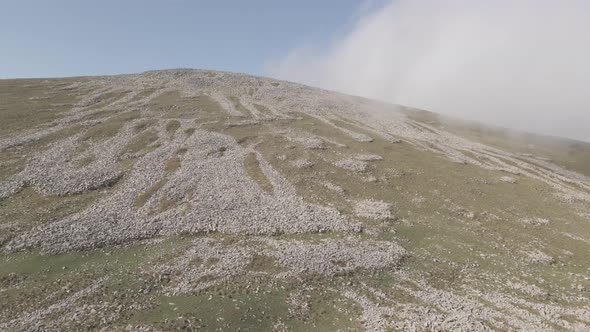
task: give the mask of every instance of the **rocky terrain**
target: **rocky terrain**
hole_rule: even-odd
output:
[[[590,331],[590,143],[504,131],[423,111],[275,80],[225,72],[179,69],[118,76],[0,81],[0,331],[96,330],[101,331],[229,330],[452,331],[523,330],[546,331]]]

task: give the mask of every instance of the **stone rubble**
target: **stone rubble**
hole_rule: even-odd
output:
[[[360,161],[376,161],[383,160],[383,158],[381,156],[372,154],[357,154],[359,155],[355,155],[353,158]]]
[[[340,168],[355,172],[363,172],[367,171],[369,166],[367,162],[349,158],[350,159],[345,159],[339,160],[334,163],[335,166]]]
[[[502,181],[508,183],[513,184],[517,183],[516,179],[512,177],[508,176],[503,176],[499,179]]]
[[[293,164],[295,167],[299,169],[303,169],[310,168],[314,166],[314,163],[307,159],[299,159],[295,161],[294,160]]]
[[[280,240],[264,237],[254,237],[247,241],[240,241],[228,246],[209,238],[201,238],[193,241],[191,247],[175,260],[158,266],[147,267],[146,274],[163,274],[171,276],[172,280],[171,286],[165,289],[165,293],[170,295],[187,294],[213,286],[240,275],[261,273],[248,270],[249,263],[254,259],[255,255],[263,255],[274,258],[278,266],[286,271],[275,273],[274,278],[296,277],[301,278],[317,275],[328,276],[341,275],[352,272],[360,268],[371,270],[397,269],[401,260],[408,255],[407,251],[393,242],[385,241],[362,240],[358,238],[350,238],[342,240],[330,239],[325,239],[315,242],[292,240]]]

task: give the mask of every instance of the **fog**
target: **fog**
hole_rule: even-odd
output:
[[[267,69],[270,76],[429,110],[448,115],[521,130],[590,141],[590,17],[590,1],[466,0],[394,0],[359,18],[350,31],[324,46],[303,45],[291,51],[282,58],[269,61]]]

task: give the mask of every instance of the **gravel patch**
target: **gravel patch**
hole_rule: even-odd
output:
[[[301,275],[318,274],[328,276],[350,272],[358,268],[375,269],[395,268],[407,253],[403,248],[393,242],[353,239],[340,240],[326,239],[312,243],[304,241],[286,241],[269,239],[267,243],[272,247],[264,253],[275,258],[282,265],[290,270],[284,275]]]
[[[335,162],[334,165],[337,167],[348,170],[356,172],[363,172],[367,171],[368,167],[368,162],[352,159],[344,159]]]
[[[354,159],[362,161],[376,161],[383,160],[383,158],[381,156],[372,154],[358,154],[353,157]]]
[[[535,217],[533,218],[524,218],[519,221],[521,222],[529,225],[538,226],[542,226],[547,225],[551,222],[549,220],[544,218]]]
[[[354,203],[354,212],[356,216],[377,220],[383,220],[392,218],[393,216],[391,212],[392,205],[381,201],[367,200],[363,200]]]
[[[311,168],[314,164],[314,163],[307,159],[299,159],[295,161],[294,160],[293,164],[296,168],[303,169]]]
[[[518,181],[514,178],[509,176],[503,176],[499,179],[503,182],[510,183],[510,184],[514,184]]]
[[[345,190],[341,187],[337,185],[330,182],[324,181],[326,182],[322,182],[323,185],[330,190],[335,192],[339,194],[344,194]]]
[[[56,253],[116,244],[163,235],[186,233],[217,232],[232,234],[268,235],[282,233],[311,233],[331,231],[356,232],[360,230],[360,226],[341,214],[337,210],[304,202],[290,183],[259,156],[261,168],[275,189],[270,195],[259,189],[243,168],[243,160],[250,150],[240,147],[230,136],[198,130],[188,138],[179,135],[151,152],[139,158],[130,172],[114,191],[83,211],[16,237],[5,248],[8,252],[27,248],[41,248],[43,252]],[[134,206],[136,198],[163,178],[167,179],[165,185],[151,196],[144,206],[138,209]],[[181,148],[187,149],[181,160],[181,167],[173,174],[166,174],[165,163]],[[43,190],[58,188],[78,188],[65,181],[82,181],[63,176],[59,186],[43,186]],[[173,200],[177,206],[154,215],[163,200]],[[208,152],[222,147],[227,148],[222,157],[208,156]],[[165,134],[165,123],[160,125]],[[160,139],[166,140],[167,135],[163,134]],[[43,183],[55,184],[45,179]],[[186,195],[190,191],[192,196]]]
[[[309,136],[311,137],[297,137],[293,139],[293,141],[304,146],[307,149],[324,149],[326,148],[324,140],[321,139],[317,137]]]

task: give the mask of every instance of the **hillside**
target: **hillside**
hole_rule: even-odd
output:
[[[153,331],[182,329],[276,331],[327,330],[442,330],[465,331],[496,330],[590,330],[590,144],[564,139],[512,133],[427,112],[272,79],[223,72],[178,69],[119,76],[8,80],[0,82],[0,331],[56,330]]]

